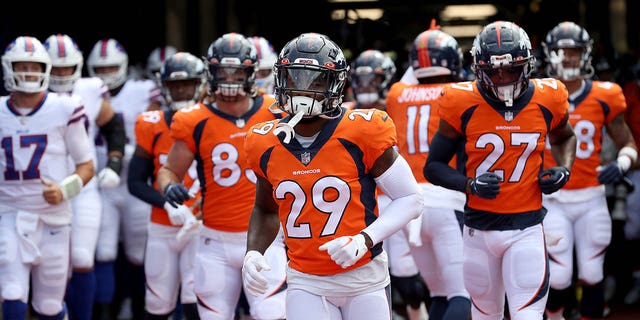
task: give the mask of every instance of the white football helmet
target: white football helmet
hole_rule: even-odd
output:
[[[259,63],[258,64],[258,73],[256,77],[256,85],[268,93],[273,93],[274,89],[275,79],[273,71],[274,65],[276,63],[278,56],[270,42],[263,37],[255,36],[250,38],[257,50]]]
[[[153,50],[148,57],[146,65],[146,74],[149,79],[155,79],[162,66],[166,59],[178,52],[176,48],[172,46],[161,46],[163,47],[158,47]]]
[[[67,35],[61,34],[56,34],[47,38],[43,45],[44,45],[48,52],[51,60],[52,67],[75,67],[73,74],[66,76],[61,76],[51,75],[50,77],[49,90],[56,92],[71,92],[76,82],[81,76],[83,64],[83,55],[75,41]]]
[[[34,37],[26,36],[22,36],[17,38],[8,45],[2,57],[2,64],[4,76],[5,89],[9,91],[15,91],[32,93],[46,91],[48,86],[51,68],[51,60],[45,48],[39,40]],[[43,64],[43,72],[14,72],[13,65],[16,62],[35,62]]]
[[[97,42],[90,53],[87,62],[87,67],[89,75],[93,77],[97,77],[101,78],[110,90],[117,88],[123,84],[127,80],[128,59],[128,55],[123,46],[117,41],[113,39],[104,39]],[[111,67],[114,66],[118,66],[119,67],[118,71],[111,73],[104,73],[100,74],[96,73],[95,69],[101,67]]]

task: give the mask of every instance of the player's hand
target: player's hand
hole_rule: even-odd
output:
[[[186,217],[186,220],[176,235],[176,240],[181,241],[185,236],[189,236],[193,234],[197,234],[201,225],[202,225],[202,221],[201,220],[197,220],[195,216],[191,215]]]
[[[40,178],[41,182],[45,187],[42,194],[46,202],[52,205],[60,204],[64,198],[63,194],[62,194],[60,186],[54,182]]]
[[[560,189],[566,184],[570,177],[570,173],[568,169],[562,166],[555,166],[557,167],[552,167],[540,173],[538,177],[539,179],[539,184],[541,191],[545,194],[550,194],[555,192]]]
[[[334,262],[344,268],[351,266],[364,256],[368,249],[366,245],[364,236],[360,233],[352,236],[343,236],[327,242],[320,246],[318,250],[326,251]]]
[[[246,253],[243,264],[242,270],[242,274],[244,286],[248,293],[254,296],[258,296],[265,293],[268,287],[268,281],[266,277],[260,273],[262,270],[269,271],[271,268],[262,254],[255,250],[251,250]]]
[[[120,183],[121,180],[119,174],[110,167],[105,167],[100,171],[98,175],[98,179],[99,187],[105,189],[109,189],[117,187]]]
[[[176,208],[175,208],[167,202],[165,202],[164,207],[168,214],[171,224],[175,226],[180,226],[184,225],[189,218],[189,216],[193,217],[193,213],[191,211],[188,207],[184,205],[180,205]]]
[[[471,193],[485,199],[492,199],[496,198],[500,190],[500,177],[494,173],[490,172],[486,172],[470,181],[469,188]]]
[[[178,206],[183,204],[183,202],[191,197],[186,187],[180,183],[169,183],[164,190],[164,197],[166,202],[174,208],[178,208]]]
[[[617,161],[613,161],[603,166],[599,166],[595,169],[598,173],[597,179],[600,184],[614,184],[620,182],[624,174],[623,170],[619,165]]]

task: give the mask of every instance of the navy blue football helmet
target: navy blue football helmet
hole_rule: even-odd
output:
[[[292,115],[302,112],[304,117],[311,117],[321,115],[329,115],[341,105],[343,92],[349,68],[343,53],[339,46],[326,36],[318,33],[303,33],[286,44],[281,51],[274,67],[276,72],[275,92],[277,107]]]
[[[548,63],[546,71],[549,76],[565,80],[574,80],[582,76],[589,78],[594,74],[594,69],[591,63],[591,54],[593,41],[585,29],[573,22],[567,21],[560,23],[548,32],[542,46],[545,58]],[[580,55],[579,62],[573,63],[565,54],[563,49],[580,49]]]
[[[409,55],[409,62],[414,74],[417,79],[436,76],[451,75],[454,81],[461,80],[462,60],[463,58],[461,50],[456,39],[446,33],[436,29],[429,29],[416,36],[412,44]]]
[[[353,90],[358,102],[366,104],[370,104],[386,97],[387,91],[394,76],[396,71],[396,67],[393,61],[387,56],[379,50],[370,49],[362,52],[352,63],[350,67],[349,74],[350,85]],[[369,91],[364,89],[369,87]],[[371,91],[375,88],[375,92]]]
[[[256,73],[258,69],[258,58],[257,51],[253,43],[243,35],[238,33],[227,33],[215,40],[208,48],[206,59],[208,74],[209,91],[218,99],[225,101],[237,101],[246,96],[252,96],[256,94],[255,79]]]
[[[524,30],[514,23],[506,21],[496,21],[485,26],[474,40],[471,52],[473,59],[472,68],[476,77],[478,86],[487,96],[501,101],[508,107],[512,106],[514,101],[524,94],[528,88],[530,76],[535,66],[535,58],[532,52],[532,47],[528,35]]]

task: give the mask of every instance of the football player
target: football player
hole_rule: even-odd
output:
[[[439,127],[431,142],[424,172],[427,179],[436,185],[466,193],[467,197],[464,215],[463,246],[464,255],[463,268],[465,286],[472,300],[472,319],[503,319],[506,292],[511,319],[542,319],[547,298],[549,270],[542,223],[545,211],[542,205],[542,193],[552,193],[558,190],[567,182],[575,156],[576,138],[568,119],[567,91],[562,83],[554,79],[531,79],[530,75],[535,64],[528,33],[513,22],[496,21],[486,25],[474,40],[471,50],[476,81],[454,83],[447,86],[437,101],[440,119]],[[543,154],[548,135],[557,165],[543,171]],[[448,164],[461,147],[462,166],[457,170]]]
[[[71,235],[72,211],[70,202],[95,175],[91,144],[85,126],[86,117],[83,105],[78,96],[65,94],[47,93],[51,68],[51,59],[45,47],[35,37],[21,36],[10,42],[2,56],[2,64],[6,89],[11,91],[11,95],[0,98],[0,139],[3,151],[0,155],[0,170],[4,173],[0,178],[0,287],[2,306],[2,319],[26,319],[28,298],[41,319],[64,319],[66,315],[64,299],[71,262]],[[68,166],[70,156],[74,169],[70,174]]]
[[[373,49],[368,49],[359,54],[350,66],[348,79],[356,101],[342,103],[344,107],[350,109],[361,109],[376,108],[382,110],[386,109],[385,100],[390,86],[396,71],[396,67],[392,59],[380,51]]]
[[[113,313],[109,306],[113,301],[116,289],[115,268],[114,263],[117,257],[119,240],[121,235],[128,270],[126,274],[132,279],[121,283],[124,286],[129,286],[133,311],[136,319],[144,317],[144,269],[143,264],[148,222],[152,206],[129,193],[127,186],[127,180],[129,161],[135,149],[135,134],[134,127],[137,116],[149,108],[158,109],[162,100],[161,93],[153,80],[127,79],[128,55],[123,46],[116,39],[103,39],[95,43],[87,59],[87,68],[90,76],[101,78],[108,88],[111,106],[124,123],[126,138],[120,178],[113,188],[102,188],[103,211],[96,253],[96,269],[97,285],[95,309],[100,313]],[[98,160],[97,168],[100,170],[106,166],[103,159],[107,159],[103,135],[97,135],[96,141]]]
[[[168,204],[154,185],[149,184],[148,181],[156,182],[156,174],[165,161],[173,142],[170,133],[170,124],[175,112],[198,102],[204,90],[206,79],[204,62],[188,52],[178,52],[165,60],[158,74],[158,83],[167,104],[162,110],[148,111],[139,115],[135,126],[137,143],[136,150],[131,160],[128,178],[128,186],[131,193],[153,206],[149,228],[145,258],[145,270],[147,291],[145,297],[145,307],[148,317],[155,319],[167,319],[169,314],[173,311],[179,291],[184,314],[188,320],[198,319],[193,274],[194,259],[197,246],[197,233],[199,225],[192,213],[198,211],[196,200],[199,194],[199,185],[195,166],[190,167],[184,183],[194,197],[176,208]]]
[[[102,212],[102,203],[98,186],[104,188],[113,187],[118,184],[125,142],[124,126],[121,119],[117,117],[109,102],[108,91],[102,80],[96,77],[81,78],[84,58],[75,41],[66,34],[51,35],[43,44],[49,53],[52,65],[49,87],[49,91],[70,94],[78,94],[82,101],[88,121],[84,122],[90,137],[94,137],[98,131],[104,136],[107,144],[108,159],[106,165],[99,173],[97,179],[93,179],[83,188],[81,193],[71,201],[73,212],[71,251],[73,272],[67,291],[66,300],[71,319],[91,320],[96,286],[94,269],[95,255]],[[95,157],[95,145],[92,140],[91,146],[94,157],[94,163],[98,163]]]
[[[582,288],[582,299],[580,305],[581,316],[591,319],[602,319],[605,305],[604,299],[603,268],[606,250],[611,241],[612,223],[607,204],[604,185],[618,183],[637,159],[637,148],[630,130],[624,120],[626,102],[620,86],[612,82],[590,80],[594,70],[591,64],[592,39],[584,28],[573,22],[567,21],[560,23],[550,30],[542,44],[545,57],[548,63],[547,70],[548,75],[563,82],[569,93],[570,122],[574,129],[578,143],[570,181],[558,192],[543,196],[543,206],[549,210],[544,220],[545,232],[560,240],[548,248],[550,259],[550,282],[551,288],[547,305],[547,317],[552,320],[563,319],[564,308],[575,293],[572,285],[574,266],[574,248],[577,266],[577,278]],[[601,165],[600,155],[602,149],[603,133],[604,129],[619,150],[616,160]],[[544,165],[550,167],[557,165],[548,147]]]
[[[277,59],[277,54],[272,45],[265,37],[254,36],[250,38],[256,48],[258,56],[258,70],[256,73],[256,80],[255,80],[257,88],[264,93],[269,94],[273,94],[274,90],[274,78],[273,67]]]
[[[461,80],[462,53],[455,38],[435,28],[435,22],[433,27],[417,35],[412,44],[409,55],[409,63],[419,84],[411,84],[399,82],[392,85],[387,98],[387,111],[396,124],[399,151],[408,161],[416,178],[423,190],[425,206],[420,219],[412,223],[408,231],[411,252],[431,295],[431,303],[429,309],[429,320],[470,319],[470,300],[463,281],[462,237],[456,213],[464,210],[465,195],[461,192],[450,190],[430,183],[424,178],[423,168],[430,150],[430,143],[437,129],[439,121],[437,100],[446,84]]]
[[[192,197],[182,180],[194,160],[196,159],[202,193],[202,222],[195,261],[194,289],[198,299],[198,312],[202,319],[233,319],[242,286],[242,262],[246,249],[247,233],[256,180],[255,175],[246,162],[247,155],[244,149],[245,137],[253,124],[277,118],[268,108],[274,101],[270,95],[257,93],[255,82],[258,60],[256,48],[244,35],[237,33],[228,33],[214,40],[208,48],[206,62],[209,94],[214,100],[183,108],[174,115],[171,127],[171,135],[175,141],[162,168],[158,172],[158,189],[162,190],[167,203],[176,208]],[[266,256],[273,268],[269,273],[269,290],[258,296],[246,294],[252,317],[256,319],[285,319],[284,298],[285,265],[287,260],[282,241],[274,241]]]
[[[391,304],[389,297],[389,273],[386,253],[382,248],[382,241],[419,215],[422,204],[421,192],[406,161],[393,149],[396,143],[394,123],[385,112],[376,109],[346,110],[340,106],[349,67],[341,49],[325,35],[305,32],[284,45],[275,66],[276,76],[275,91],[277,107],[289,115],[285,119],[256,124],[248,133],[245,144],[248,161],[257,177],[256,196],[249,226],[247,252],[244,259],[243,274],[244,283],[252,295],[268,294],[268,282],[264,274],[273,266],[263,255],[283,226],[288,258],[286,308],[287,319],[391,319]],[[376,200],[376,186],[391,199],[384,214],[379,215]]]

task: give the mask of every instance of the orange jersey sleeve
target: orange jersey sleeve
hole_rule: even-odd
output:
[[[512,108],[499,105],[492,106],[479,92],[475,82],[467,82],[452,84],[445,88],[444,94],[441,98],[439,111],[440,117],[464,135],[464,169],[468,177],[474,178],[485,172],[494,172],[502,178],[499,195],[494,199],[484,199],[474,195],[468,195],[468,205],[471,209],[504,214],[508,214],[537,211],[542,208],[541,193],[538,183],[538,175],[542,167],[547,134],[553,128],[557,126],[568,111],[567,92],[565,86],[560,82],[553,79],[532,79],[528,89]]]
[[[233,117],[219,111],[214,106],[201,103],[193,106],[182,109],[175,114],[171,127],[172,136],[176,139],[184,141],[190,150],[196,155],[198,175],[203,194],[202,208],[204,225],[214,229],[229,232],[239,232],[247,230],[251,211],[253,206],[255,195],[255,176],[253,171],[248,167],[244,150],[244,143],[247,132],[252,125],[277,118],[268,108],[274,101],[273,97],[266,95],[262,95],[255,98],[250,110],[241,117]]]
[[[392,85],[387,96],[387,111],[396,125],[399,151],[409,164],[416,179],[420,183],[427,183],[423,170],[429,151],[430,143],[438,128],[440,119],[437,103],[446,84],[409,84],[401,82],[397,82]],[[450,165],[455,168],[455,156]]]
[[[136,141],[138,146],[143,149],[149,154],[153,156],[154,169],[153,174],[156,176],[161,166],[165,163],[167,155],[174,141],[171,136],[166,113],[162,111],[150,111],[141,113],[137,116],[135,124]],[[170,226],[172,225],[164,208],[152,206],[151,221],[157,223]],[[183,183],[187,188],[192,190],[196,196],[199,196],[199,191],[198,182],[194,185],[196,176],[194,170],[190,170],[189,174],[186,175]],[[185,202],[185,205],[189,206],[193,204],[194,198]],[[153,178],[153,185],[157,190],[157,181]]]
[[[327,253],[319,250],[318,246],[338,237],[356,234],[376,219],[378,215],[376,199],[376,184],[369,172],[375,162],[384,151],[396,144],[395,127],[386,112],[374,109],[350,110],[343,109],[341,117],[327,121],[313,144],[305,149],[294,139],[287,145],[272,133],[278,121],[266,122],[253,127],[247,137],[245,146],[249,164],[257,174],[266,178],[274,188],[273,196],[279,207],[279,218],[284,229],[290,266],[298,271],[319,275],[336,274],[359,267],[381,252],[381,248],[377,245],[353,266],[343,269],[333,261]]]
[[[610,82],[594,81],[586,80],[583,93],[574,99],[569,100],[571,107],[569,119],[577,139],[576,157],[571,172],[571,177],[563,189],[577,189],[598,186],[596,169],[600,164],[600,153],[602,149],[602,131],[606,124],[616,116],[626,111],[626,102],[620,85]],[[550,146],[547,147],[545,158],[545,167],[556,166],[550,151]]]

